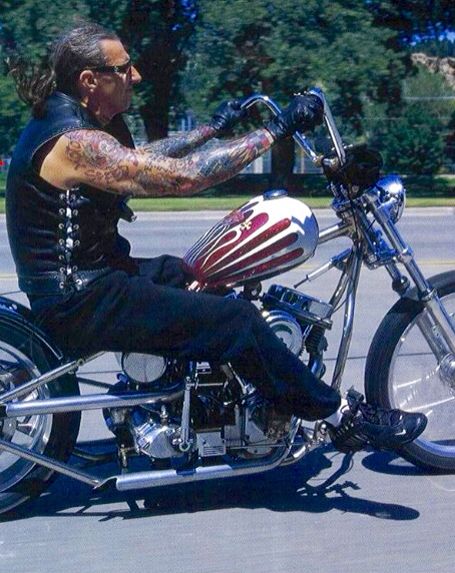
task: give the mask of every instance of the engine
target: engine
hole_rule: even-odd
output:
[[[136,391],[140,385],[141,390],[161,391],[166,387],[174,390],[181,385],[183,397],[172,402],[127,408],[111,408],[103,411],[107,426],[114,433],[123,456],[146,455],[151,461],[169,459],[186,461],[192,458],[205,458],[228,455],[238,458],[260,457],[268,455],[279,439],[284,437],[289,428],[283,427],[282,436],[270,431],[267,405],[253,392],[234,377],[230,377],[221,369],[213,369],[206,363],[196,364],[195,382],[189,382],[190,377],[177,381],[171,377],[168,370],[183,370],[168,363],[167,368],[160,380],[138,382],[138,370],[128,369],[129,374],[135,373],[134,381],[125,372],[120,375],[120,381],[113,387],[112,392]],[[159,371],[150,365],[139,372]]]
[[[112,388],[111,392],[149,392],[162,395],[161,401],[151,405],[144,404],[133,408],[113,408],[103,411],[107,425],[117,438],[122,460],[132,455],[143,455],[152,460],[182,460],[184,464],[190,460],[226,455],[237,458],[263,457],[269,455],[277,444],[287,436],[289,425],[276,429],[269,415],[269,407],[245,381],[241,380],[229,366],[216,367],[206,363],[185,363],[150,354],[124,353],[117,356],[122,369],[118,384]],[[331,306],[289,288],[273,285],[262,298],[264,318],[274,333],[298,356],[304,348],[313,356],[312,369],[320,374],[324,367],[313,358],[322,354],[325,345],[324,330],[330,327]]]

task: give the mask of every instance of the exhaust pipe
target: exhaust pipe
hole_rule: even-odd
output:
[[[113,484],[118,491],[125,491],[194,482],[212,479],[217,479],[249,475],[266,471],[276,468],[285,458],[289,454],[290,446],[283,446],[268,458],[267,462],[261,461],[253,461],[230,465],[228,464],[209,466],[203,466],[192,469],[178,471],[176,470],[161,470],[137,472],[129,474],[124,474],[110,477],[95,487],[95,489],[102,489]]]

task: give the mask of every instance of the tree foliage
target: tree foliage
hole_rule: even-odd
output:
[[[193,31],[197,14],[197,0],[101,0],[95,3],[88,0],[55,0],[44,8],[42,3],[35,0],[0,0],[0,14],[8,14],[8,19],[2,17],[0,55],[4,57],[13,52],[19,52],[28,59],[38,61],[45,56],[51,43],[61,31],[84,19],[96,21],[117,32],[129,47],[132,55],[145,81],[137,89],[132,112],[141,115],[148,139],[156,139],[167,135],[170,109],[180,98],[178,71],[186,65],[186,41]],[[14,94],[11,79],[0,77],[0,95],[7,105],[0,119],[0,124],[4,137],[0,147],[4,153],[9,151],[26,117],[25,109]],[[10,120],[16,105],[20,121],[15,123]]]
[[[455,100],[445,98],[454,94],[441,76],[430,73],[426,68],[419,66],[416,74],[403,81],[403,105],[396,109],[396,114],[388,116],[380,105],[370,105],[364,119],[364,128],[374,146],[380,150],[385,160],[385,167],[389,170],[397,170],[404,173],[427,174],[436,173],[444,162],[446,141],[449,135],[449,125],[452,114],[455,110]]]
[[[440,119],[431,112],[426,105],[419,103],[411,103],[405,107],[401,116],[394,121],[390,123],[382,138],[383,154],[386,166],[390,169],[405,173],[424,175],[436,173],[443,163],[444,142],[441,136],[443,125]]]
[[[441,108],[438,103],[424,104],[407,100],[409,93],[424,95],[439,89],[428,77],[416,72],[410,57],[416,43],[438,55],[454,48],[447,38],[447,31],[454,28],[455,3],[451,0],[284,0],[274,2],[265,0],[57,0],[45,5],[37,0],[0,0],[0,56],[19,49],[28,58],[39,59],[45,55],[50,43],[60,31],[79,18],[91,19],[117,31],[127,45],[144,79],[138,87],[132,110],[137,123],[141,117],[149,140],[166,136],[173,111],[191,108],[201,121],[208,118],[215,106],[226,97],[241,96],[257,91],[270,94],[284,106],[294,92],[311,85],[318,85],[324,88],[341,129],[351,141],[371,138],[384,147],[387,141],[394,150],[402,140],[401,156],[414,169],[429,169],[415,165],[416,157],[422,157],[410,143],[425,146],[422,133],[431,134],[431,143],[438,150],[439,141],[450,134],[446,118],[454,115],[453,107]],[[9,152],[27,115],[25,108],[15,96],[10,78],[0,77],[0,153]],[[397,165],[398,153],[385,151],[389,165]],[[289,149],[284,149],[282,156],[290,158]],[[292,161],[287,161],[287,169],[292,170]]]
[[[309,85],[321,85],[329,92],[335,112],[354,128],[359,130],[364,98],[387,100],[400,93],[400,81],[408,67],[408,54],[403,49],[393,50],[388,47],[388,42],[393,33],[374,27],[374,18],[366,4],[355,1],[310,0],[304,3],[299,0],[284,0],[274,3],[264,0],[223,0],[215,2],[201,0],[202,22],[198,29],[194,52],[187,74],[187,93],[194,107],[200,111],[206,106],[210,108],[220,99],[227,96],[247,94],[258,90],[272,94],[284,104],[295,91]]]
[[[400,41],[406,44],[424,39],[431,40],[438,40],[450,31],[455,31],[455,3],[451,0],[366,0],[369,8],[374,16],[375,25],[396,31]]]
[[[187,64],[187,43],[194,30],[197,21],[198,7],[196,0],[105,0],[91,5],[90,14],[93,19],[116,31],[127,45],[136,64],[143,78],[143,82],[136,87],[136,103],[144,123],[148,139],[152,140],[167,137],[171,106],[181,101],[180,80],[179,72]]]
[[[73,16],[87,15],[88,11],[85,0],[54,0],[43,8],[43,4],[30,0],[0,0],[0,59],[4,60],[13,53],[18,53],[28,60],[37,62],[45,57],[50,44],[59,32],[71,22]],[[17,96],[12,79],[6,76],[6,68],[5,73],[0,75],[0,154],[8,154],[12,149],[22,128],[26,122],[30,112]]]
[[[186,76],[187,98],[199,116],[207,116],[219,100],[227,97],[244,95],[259,91],[275,97],[284,106],[293,94],[315,84],[326,89],[331,106],[343,128],[355,138],[361,135],[365,100],[384,101],[390,104],[400,100],[401,80],[409,70],[410,64],[408,53],[398,42],[390,42],[397,32],[385,30],[374,25],[374,17],[366,3],[356,1],[326,0],[283,0],[273,3],[266,0],[220,0],[216,2],[201,0],[201,22],[196,33],[194,56],[189,64]],[[292,174],[292,163],[284,160],[293,150],[286,149],[281,160],[274,159],[282,172],[285,168]]]

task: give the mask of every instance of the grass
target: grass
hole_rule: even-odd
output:
[[[144,199],[132,199],[129,204],[134,211],[187,211],[210,210],[231,210],[238,207],[250,199],[252,196],[242,195],[235,195],[223,197],[204,197],[182,198]],[[416,197],[407,199],[407,207],[451,206],[455,207],[455,198],[429,197]],[[330,207],[331,197],[300,197],[298,198],[312,208],[326,208]]]
[[[213,210],[230,211],[240,206],[252,197],[250,196],[236,195],[229,197],[204,197],[182,198],[144,199],[133,199],[129,202],[129,206],[136,212],[198,211],[209,210]],[[412,197],[407,199],[407,207],[455,207],[455,198],[431,197]],[[330,197],[300,197],[310,208],[330,208]],[[5,209],[5,202],[4,198],[0,198],[0,213],[4,213]]]
[[[184,211],[217,210],[229,211],[239,206],[264,190],[270,187],[265,177],[252,179],[245,178],[223,184],[220,189],[206,191],[203,195],[180,198],[156,198],[132,199],[129,204],[134,211]],[[455,206],[455,175],[439,175],[434,177],[428,176],[409,176],[405,178],[405,184],[408,191],[407,206],[412,207],[447,206]],[[304,175],[299,181],[306,191],[303,193],[291,192],[292,196],[298,197],[312,208],[325,208],[330,206],[331,196],[327,193],[325,179],[317,175]],[[0,173],[0,213],[4,213],[4,190],[6,177],[4,173]],[[235,192],[240,188],[242,192]]]

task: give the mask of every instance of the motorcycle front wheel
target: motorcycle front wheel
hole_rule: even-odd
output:
[[[70,456],[78,435],[80,420],[80,412],[26,416],[18,418],[0,418],[0,435],[1,439],[60,461],[66,461]],[[24,322],[0,320],[0,388],[5,391],[47,371],[58,364],[56,357],[36,334],[32,326]],[[0,514],[9,511],[37,496],[50,484],[55,475],[53,471],[0,449]],[[66,375],[39,388],[19,399],[24,401],[79,394],[78,384],[74,376]]]
[[[412,443],[402,447],[399,451],[401,456],[414,464],[427,469],[454,472],[455,468],[455,367],[454,358],[449,355],[438,361],[421,331],[426,311],[421,302],[412,298],[406,298],[397,302],[383,319],[373,340],[367,358],[365,376],[365,386],[367,401],[388,408],[399,408],[406,411],[423,412],[428,417],[428,425],[422,435]],[[455,272],[451,271],[428,279],[435,289],[448,313],[455,322]]]

